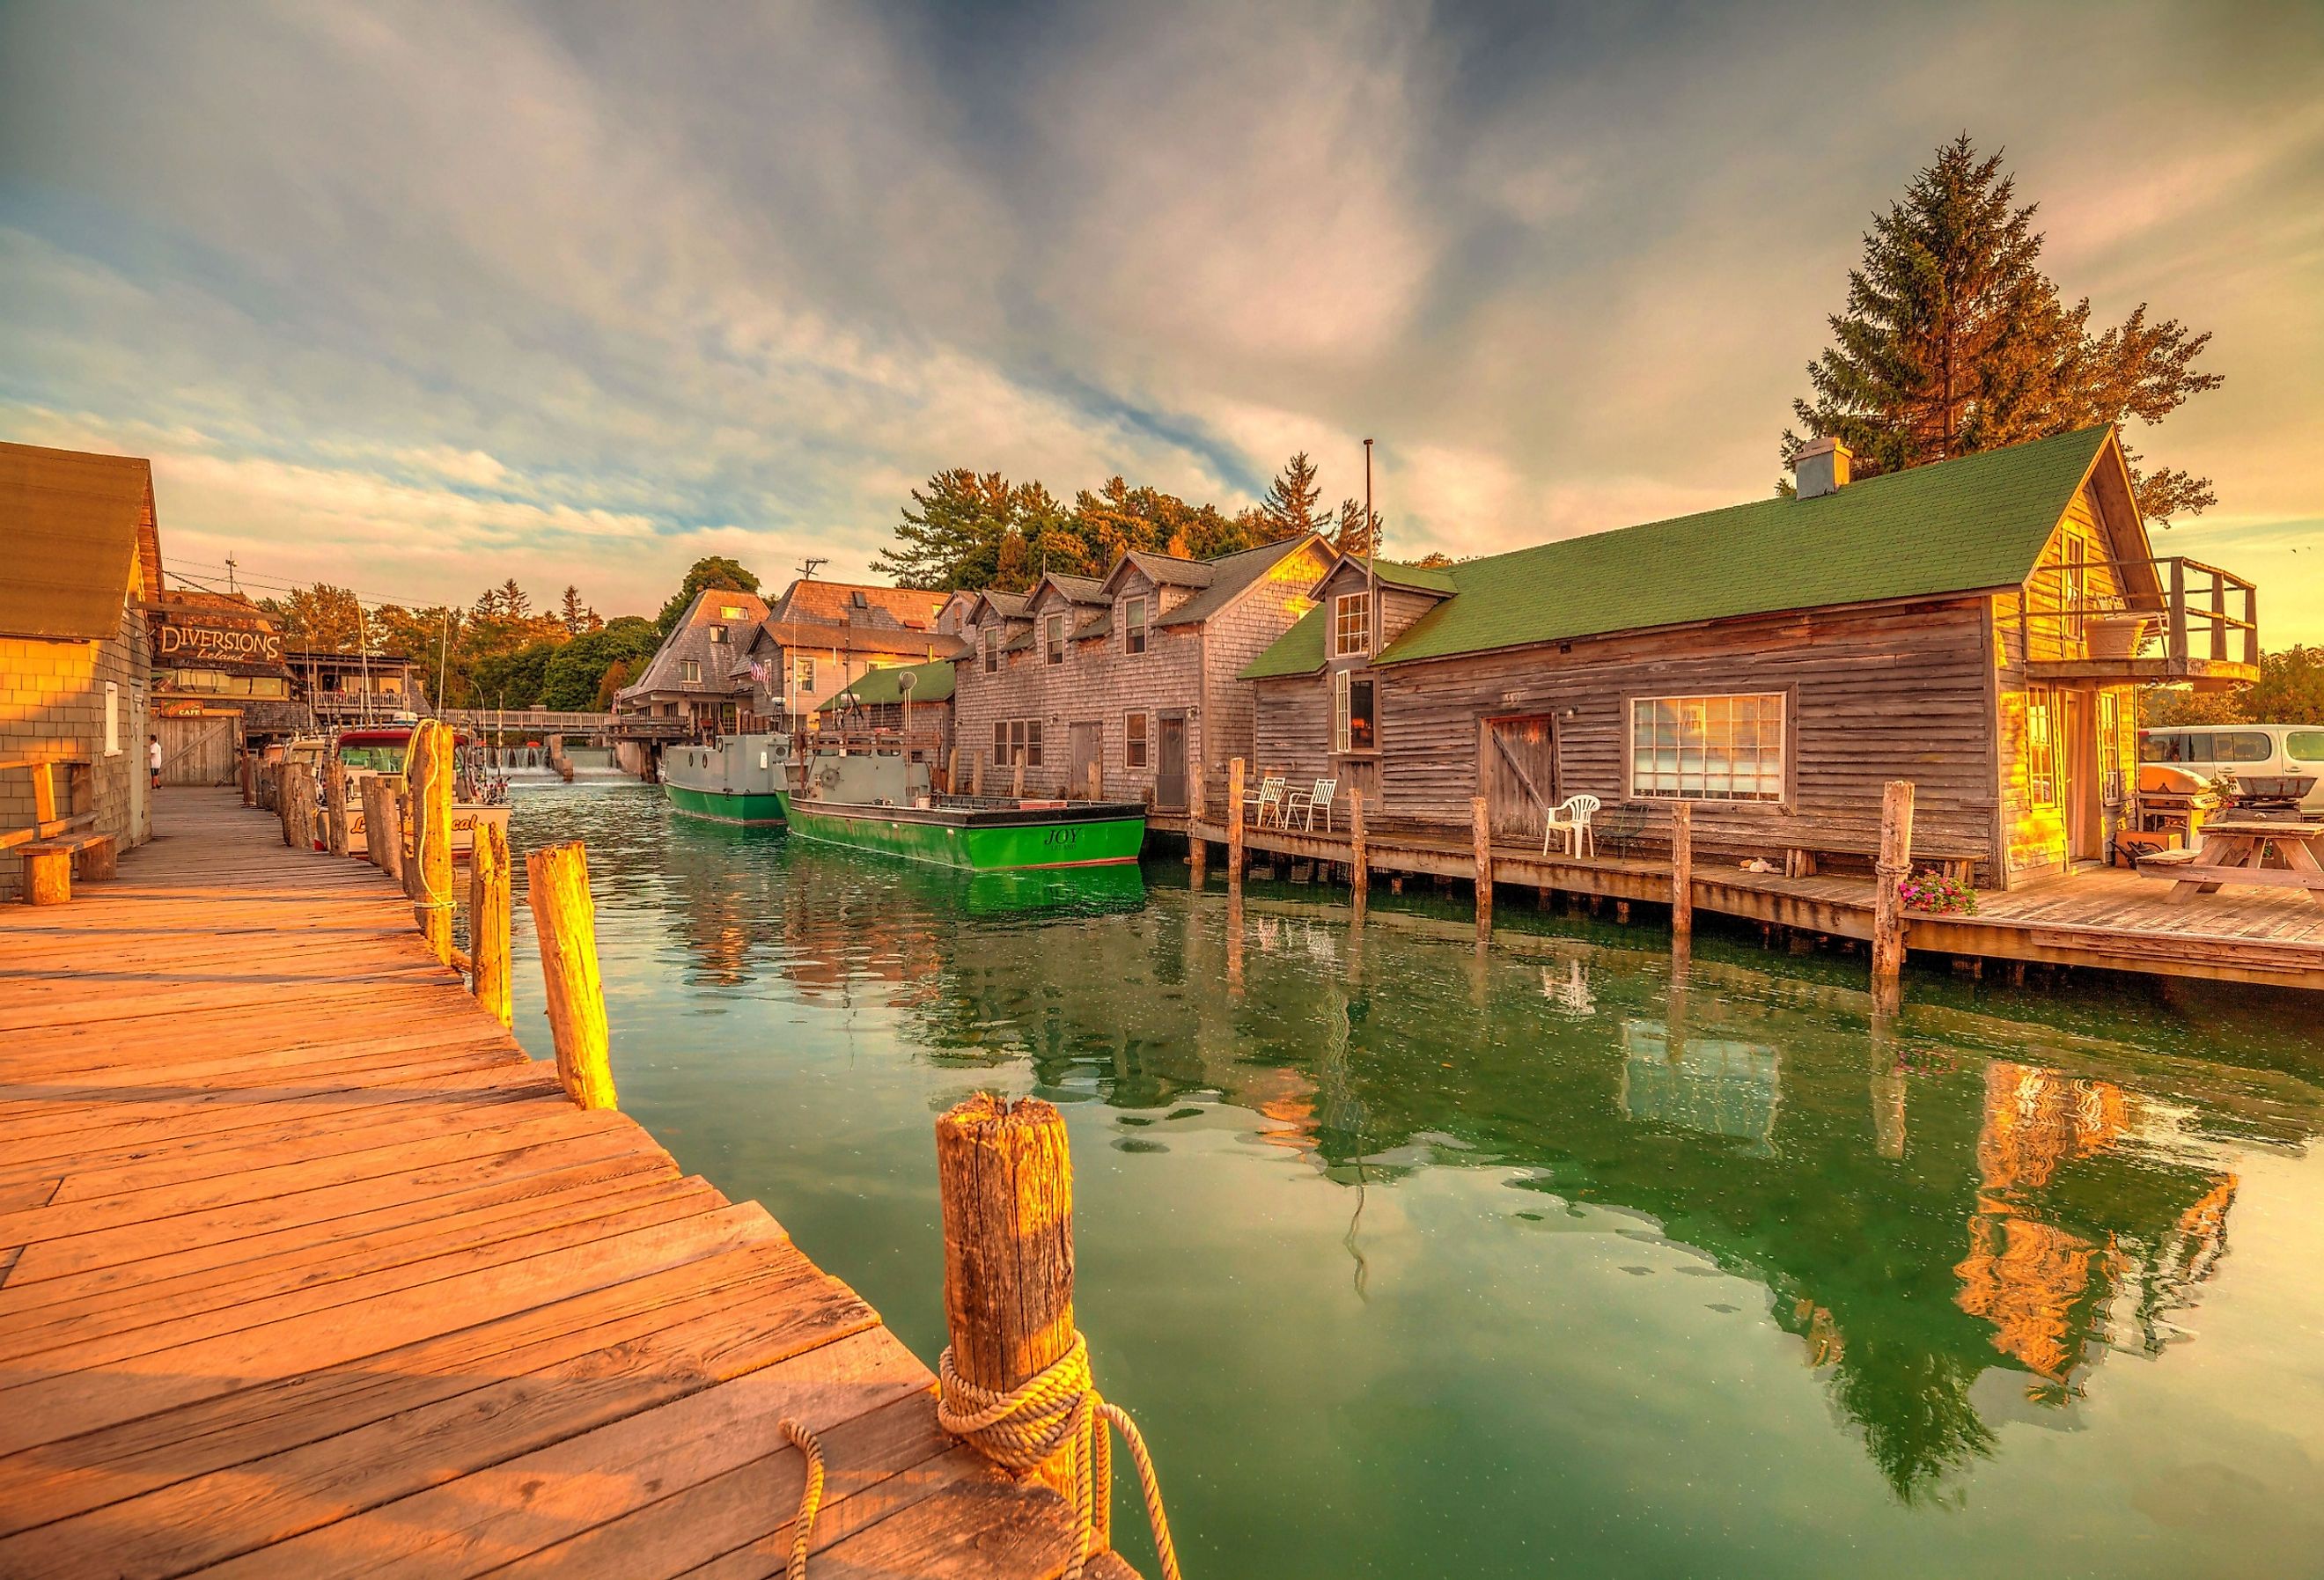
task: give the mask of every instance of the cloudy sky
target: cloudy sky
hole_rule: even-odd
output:
[[[262,585],[328,577],[382,598],[463,600],[512,573],[542,595],[573,580],[605,613],[652,610],[693,557],[729,551],[776,581],[807,553],[862,574],[914,482],[955,464],[1040,478],[1063,495],[1116,474],[1231,506],[1251,500],[1290,449],[1316,455],[1331,497],[1360,488],[1360,437],[1376,436],[1391,551],[1476,553],[1764,494],[1776,478],[1775,443],[1873,210],[1954,132],[2004,145],[2048,233],[2051,272],[2109,319],[2142,301],[2217,333],[2205,365],[2228,380],[2140,442],[2152,457],[2212,474],[2221,504],[2164,541],[2260,578],[2270,643],[2324,637],[2324,10],[2320,5],[1148,6],[102,5],[0,4],[0,437],[153,457],[168,559],[203,575],[231,554]]]

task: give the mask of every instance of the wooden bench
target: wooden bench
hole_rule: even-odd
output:
[[[32,904],[57,904],[68,901],[75,859],[83,857],[83,876],[93,879],[111,877],[115,870],[114,837],[93,832],[94,811],[60,816],[55,773],[59,766],[69,770],[76,787],[91,765],[79,759],[22,758],[0,760],[0,772],[31,771],[35,816],[31,825],[0,831],[0,850],[18,849],[22,855],[25,902]]]

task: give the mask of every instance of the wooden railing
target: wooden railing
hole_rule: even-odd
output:
[[[2018,601],[2019,651],[2031,661],[2034,657],[2031,641],[2038,624],[2046,633],[2080,647],[2092,622],[2116,615],[2145,615],[2159,628],[2145,640],[2160,637],[2170,673],[2185,675],[2191,664],[2236,664],[2256,670],[2260,658],[2255,584],[2219,568],[2182,556],[2128,560],[2095,560],[2083,567],[2062,564],[2043,565],[2029,578]],[[2135,567],[2152,570],[2156,592],[2126,587],[2116,592],[2095,592],[2079,580],[2096,571],[2119,576]]]
[[[593,735],[605,730],[616,716],[603,713],[530,708],[520,709],[456,708],[445,710],[440,716],[456,728],[474,733],[532,731]]]

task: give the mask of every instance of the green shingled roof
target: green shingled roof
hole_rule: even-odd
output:
[[[1418,620],[1379,656],[1381,664],[1786,610],[1980,591],[2018,585],[2026,577],[2112,431],[2099,428],[1868,479],[1812,501],[1776,498],[1549,543],[1450,567],[1453,595]],[[1323,664],[1323,616],[1320,607],[1292,628],[1242,673],[1251,679],[1310,673]]]
[[[947,701],[954,695],[955,664],[951,661],[936,661],[915,665],[874,669],[836,695],[825,706],[834,707],[844,707],[851,702],[866,706],[899,703],[903,698],[899,678],[907,674],[918,676],[911,691],[911,701],[920,704]]]

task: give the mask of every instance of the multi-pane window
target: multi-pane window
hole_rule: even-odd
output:
[[[796,688],[802,694],[812,695],[816,688],[816,661],[812,658],[801,656],[794,659],[794,681]]]
[[[1142,654],[1147,649],[1148,627],[1148,600],[1141,596],[1123,600],[1124,651],[1129,654]]]
[[[1042,720],[996,720],[994,727],[994,762],[1001,766],[1019,762],[1031,767],[1040,767],[1043,762]]]
[[[1376,681],[1343,670],[1336,672],[1333,679],[1334,748],[1335,752],[1370,752],[1376,747]]]
[[[1368,590],[1339,595],[1334,600],[1333,618],[1333,657],[1343,657],[1365,654],[1370,651],[1370,596]]]
[[[1047,663],[1058,665],[1065,661],[1066,642],[1066,617],[1062,614],[1052,614],[1046,617],[1044,624],[1044,643]]]
[[[980,633],[983,673],[995,673],[998,668],[1001,642],[1000,631],[988,626]]]
[[[681,678],[684,682],[697,683],[701,680],[701,668],[699,661],[691,659],[681,660]]]
[[[1630,725],[1630,794],[1638,797],[1698,799],[1777,801],[1783,799],[1784,787],[1784,698],[1782,693],[1640,698],[1633,700]]]
[[[2030,800],[2035,806],[2054,806],[2058,799],[2060,733],[2056,726],[2056,696],[2051,688],[2036,686],[2027,691],[2024,737],[2026,779]]]
[[[2126,799],[2126,786],[2123,762],[2120,693],[2102,690],[2098,698],[2098,766],[2105,805],[2118,808]]]
[[[710,628],[710,640],[715,644],[724,644],[727,640],[727,627],[723,624],[713,624]]]
[[[1132,711],[1125,715],[1125,766],[1136,770],[1148,765],[1148,715],[1141,711]]]

